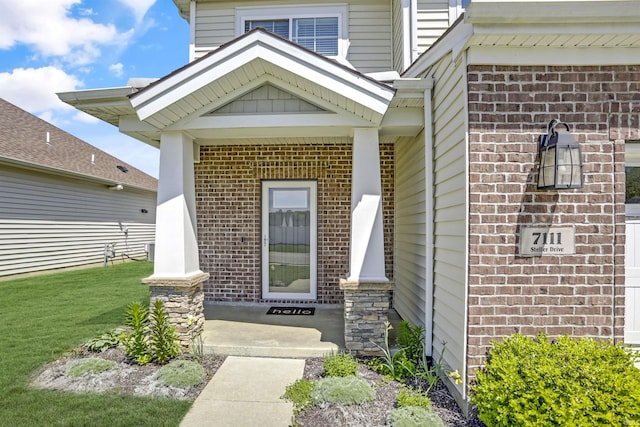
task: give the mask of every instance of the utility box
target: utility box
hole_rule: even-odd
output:
[[[145,243],[145,251],[147,255],[147,261],[149,261],[154,262],[155,244],[156,243]]]

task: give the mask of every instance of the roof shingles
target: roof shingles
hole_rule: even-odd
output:
[[[134,187],[151,191],[157,191],[157,180],[132,166],[114,157],[33,115],[0,98],[0,161],[7,161],[39,168],[51,169],[65,174],[78,175],[108,183]],[[122,165],[127,169],[126,173],[117,167]]]

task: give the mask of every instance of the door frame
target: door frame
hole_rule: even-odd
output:
[[[263,299],[298,300],[302,301],[317,300],[317,255],[318,249],[317,240],[317,231],[318,227],[317,214],[317,206],[318,202],[317,191],[317,180],[263,180],[261,183],[261,247],[261,287]],[[310,192],[310,256],[309,260],[310,274],[310,289],[309,293],[279,292],[271,292],[269,285],[269,196],[269,190],[274,189],[294,189],[297,188],[308,188]]]

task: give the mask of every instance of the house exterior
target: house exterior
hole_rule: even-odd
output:
[[[154,233],[157,180],[4,100],[0,98],[0,279],[28,273],[105,263],[105,245],[114,245],[115,257],[108,257],[108,263],[123,259],[147,259],[147,244],[154,241]]]
[[[59,94],[63,100],[161,149],[156,266],[154,275],[145,281],[161,290],[183,287],[189,301],[240,303],[285,302],[324,304],[344,303],[347,348],[367,354],[367,343],[379,339],[392,288],[393,306],[403,318],[427,328],[427,352],[463,374],[463,384],[449,386],[464,407],[475,370],[481,366],[491,341],[513,333],[586,336],[638,343],[637,290],[631,256],[625,261],[626,222],[625,215],[625,167],[637,167],[634,141],[639,141],[640,11],[637,1],[440,1],[351,1],[343,3],[174,1],[180,12],[191,24],[191,64],[152,83],[132,81],[128,87]],[[553,118],[565,122],[582,149],[584,187],[566,190],[537,190],[539,137]],[[534,232],[546,243],[526,244]]]

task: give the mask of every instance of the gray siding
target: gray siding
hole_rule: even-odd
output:
[[[0,276],[4,276],[85,265],[104,262],[104,243],[114,243],[118,260],[126,253],[132,258],[146,258],[145,243],[154,241],[156,193],[126,189],[119,191],[110,191],[105,184],[77,180],[51,174],[43,174],[2,165],[0,171]],[[129,229],[127,239],[119,224]],[[141,209],[146,209],[149,213],[143,214]]]
[[[283,90],[268,84],[266,84],[252,91],[209,114],[258,114],[281,113],[303,113],[323,112],[324,110]]]
[[[358,0],[349,2],[348,17],[349,47],[347,58],[360,72],[370,72],[387,71],[392,69],[391,5],[388,0]],[[210,2],[197,4],[195,35],[195,57],[197,58],[236,38],[236,7],[265,7],[284,4],[280,1],[247,1],[245,2]],[[332,3],[319,2],[312,0],[300,0],[295,3],[301,5],[331,5]],[[345,4],[336,1],[336,5]]]
[[[418,20],[417,24],[418,28],[418,54],[422,54],[449,28],[449,5],[448,1],[438,0],[418,0],[417,4],[418,10]]]
[[[464,67],[453,62],[451,56],[447,55],[431,69],[435,78],[433,94],[434,170],[434,315],[433,323],[434,359],[442,353],[442,341],[447,342],[444,362],[453,369],[457,369],[463,374],[466,349],[466,307],[467,263],[467,200],[466,183],[467,179],[466,120],[466,97]],[[464,397],[464,388],[461,384],[458,389]]]
[[[396,179],[395,200],[395,242],[394,281],[396,285],[394,292],[394,307],[403,319],[418,325],[424,325],[425,318],[426,260],[426,233],[425,168],[424,134],[422,133],[415,139],[405,138],[395,143],[395,175]]]

